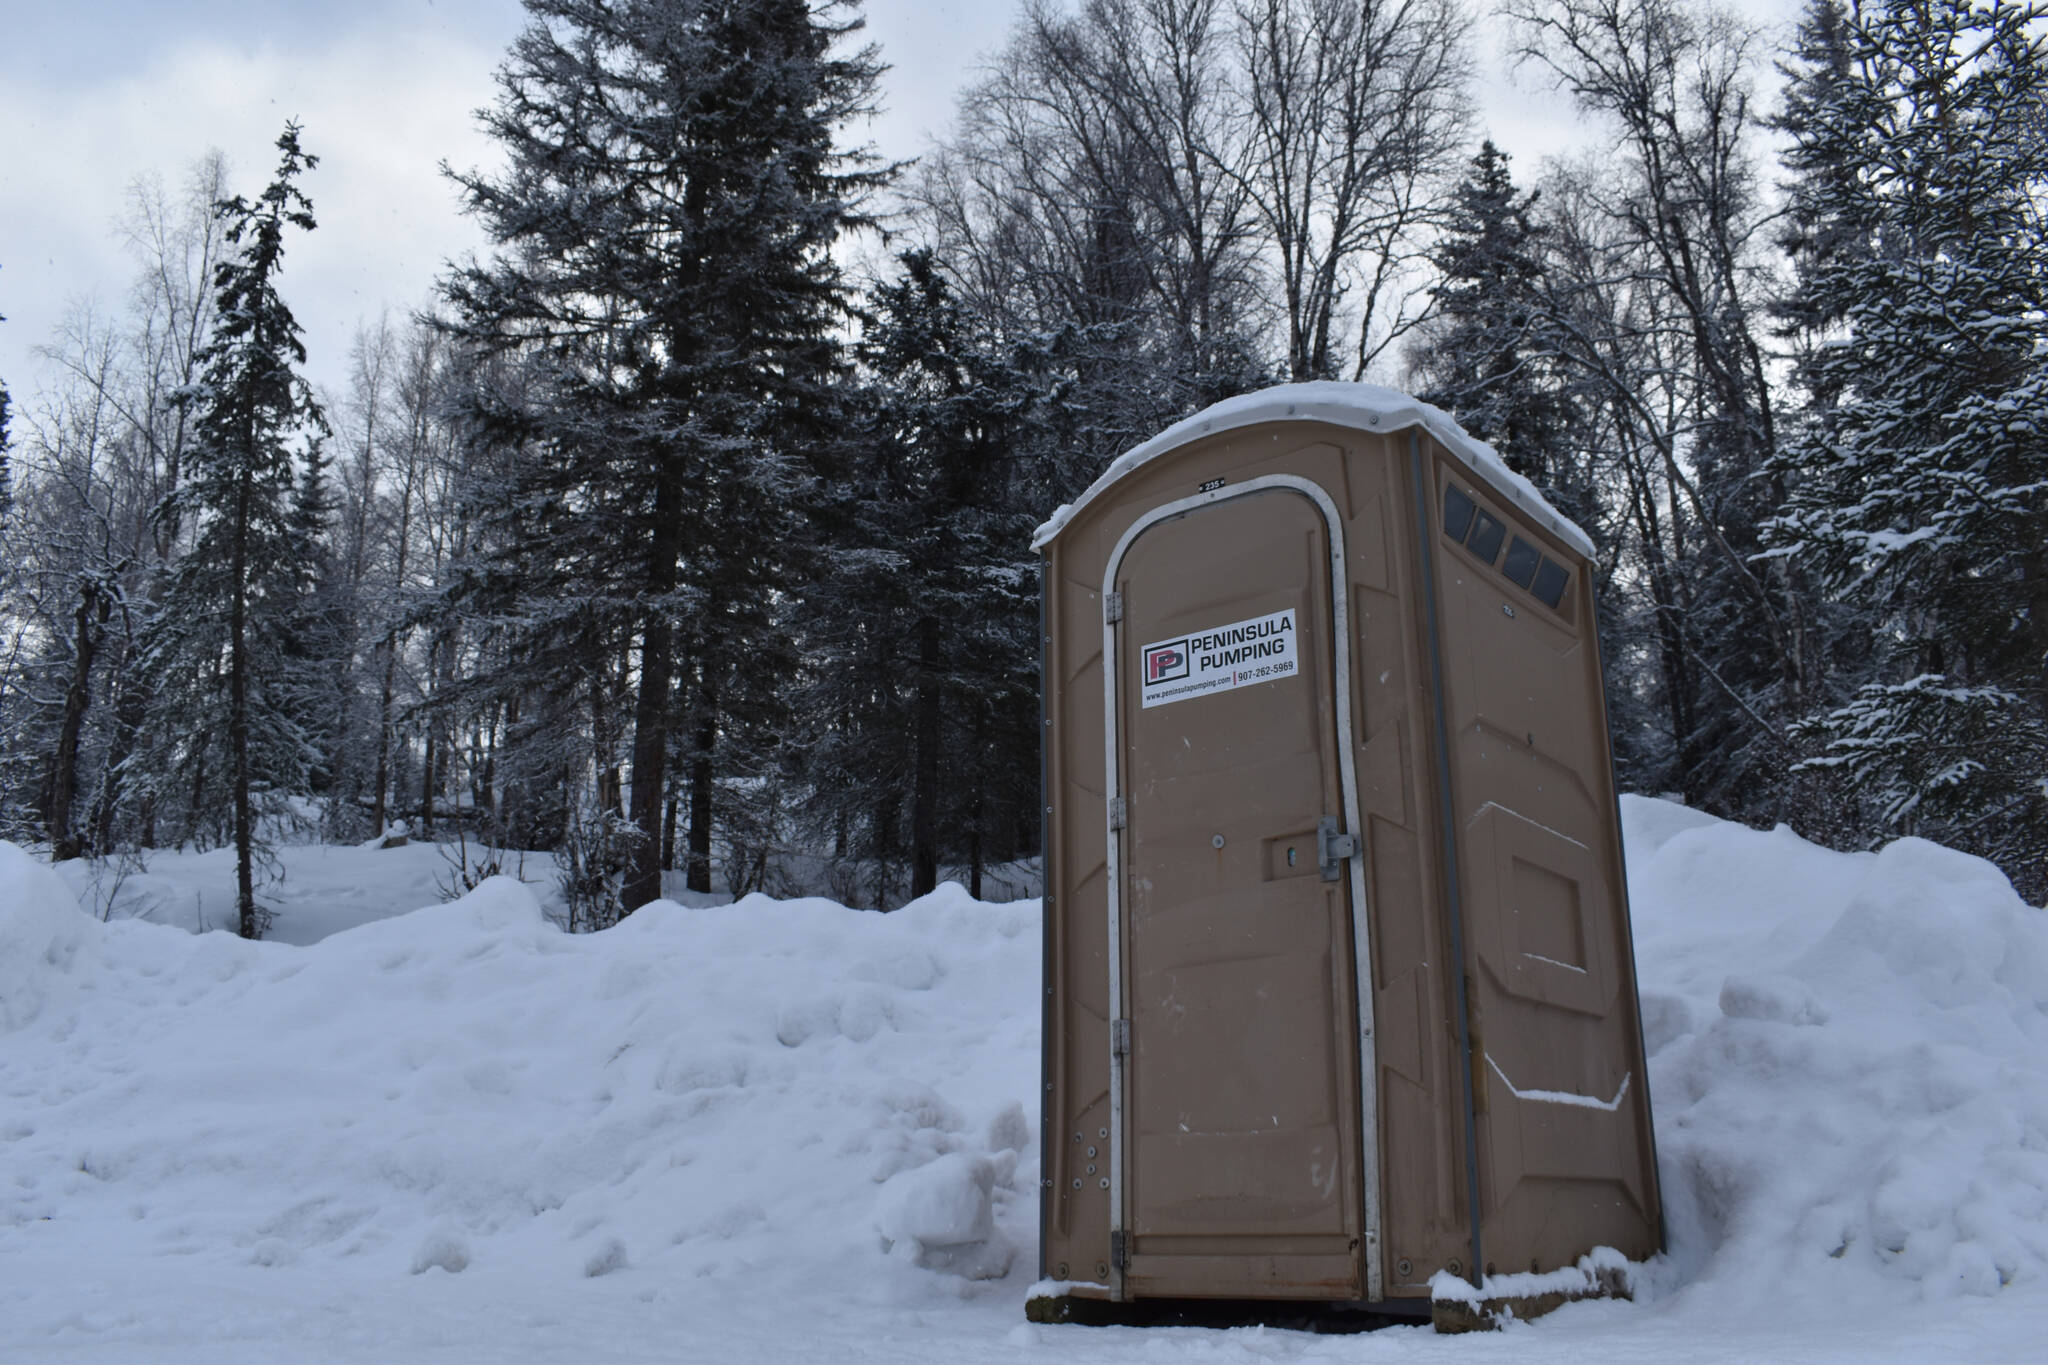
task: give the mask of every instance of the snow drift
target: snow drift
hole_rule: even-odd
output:
[[[705,910],[657,902],[609,932],[572,938],[551,927],[527,886],[498,878],[458,901],[362,925],[302,948],[86,916],[48,867],[0,845],[0,1355],[8,1359],[1123,1359],[1200,1349],[1209,1359],[1337,1358],[1481,1351],[1406,1328],[1367,1339],[1040,1328],[1021,1322],[1021,1297],[1035,1270],[1039,943],[1035,904],[979,905],[951,886],[890,916],[759,898]],[[2029,1357],[2048,1321],[2048,927],[1988,864],[1921,842],[1849,856],[1632,798],[1623,807],[1671,1252],[1637,1274],[1638,1304],[1580,1304],[1516,1333],[1518,1358],[1783,1358]]]
[[[1866,1275],[1925,1297],[1992,1293],[2021,1279],[2039,1284],[2048,1260],[2048,913],[2024,904],[1991,864],[1920,840],[1900,840],[1875,855],[1842,856],[1807,845],[1783,829],[1766,834],[1712,821],[1661,837],[1672,812],[1637,805],[1630,855],[1656,1118],[1670,1214],[1673,1268],[1679,1277],[1729,1278],[1762,1295],[1792,1275],[1837,1284]]]

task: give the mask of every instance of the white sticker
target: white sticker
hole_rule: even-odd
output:
[[[1295,612],[1289,610],[1145,645],[1140,656],[1142,709],[1296,675],[1298,668]]]

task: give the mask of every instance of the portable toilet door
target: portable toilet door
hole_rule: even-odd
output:
[[[1654,1251],[1657,1197],[1584,538],[1442,414],[1371,385],[1287,385],[1207,410],[1121,459],[1038,536],[1046,557],[1046,789],[1048,802],[1043,1274],[1112,1301],[1143,1298],[1286,1298],[1424,1307],[1437,1270],[1476,1275],[1489,1222],[1516,1259],[1506,1270],[1567,1264],[1596,1244]],[[1526,752],[1505,758],[1485,716],[1468,727],[1480,738],[1475,768],[1457,708],[1476,694],[1447,685],[1502,593],[1522,592],[1530,616],[1511,658],[1546,711],[1537,721],[1519,704],[1484,704],[1527,728]],[[1490,540],[1512,528],[1520,562],[1498,583],[1480,577],[1473,549],[1440,545],[1446,509]],[[1521,1051],[1474,1051],[1481,1015],[1587,1054],[1532,1067]],[[1528,1081],[1490,1088],[1479,1066],[1511,1053]],[[1467,998],[1467,977],[1490,973],[1506,987]],[[1476,580],[1483,611],[1449,599]]]

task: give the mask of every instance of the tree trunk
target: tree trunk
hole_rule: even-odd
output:
[[[521,848],[538,847],[531,837],[537,822],[526,784],[515,777],[506,783],[503,799],[499,804],[501,837]],[[518,774],[516,739],[520,717],[520,693],[514,689],[506,699],[502,724],[509,761],[513,762],[513,774]]]
[[[188,801],[185,836],[196,844],[200,844],[198,837],[199,824],[206,790],[206,748],[202,746],[194,763],[193,780]]]
[[[917,698],[914,742],[912,810],[912,868],[910,894],[912,899],[931,893],[936,887],[938,864],[937,818],[941,724],[940,639],[938,620],[928,617],[920,624]]]
[[[891,888],[890,868],[895,846],[897,795],[891,794],[884,797],[878,804],[874,818],[874,910],[886,912],[891,908],[888,902]]]
[[[230,648],[230,737],[236,861],[239,936],[253,940],[262,934],[253,895],[253,816],[251,795],[246,634],[247,560],[252,476],[244,470],[238,481],[231,572]]]
[[[674,784],[670,783],[666,791],[661,850],[661,865],[664,872],[675,868],[675,849],[679,810],[679,795]]]
[[[629,817],[637,831],[621,893],[622,908],[627,914],[660,896],[663,862],[663,820],[669,746],[669,722],[675,663],[675,634],[670,614],[677,578],[682,526],[679,458],[670,454],[657,486],[654,525],[657,530],[646,573],[648,608],[643,624],[639,687],[635,705]]]
[[[969,837],[969,893],[972,899],[981,900],[983,879],[983,842],[978,822]]]
[[[397,649],[397,642],[395,636],[384,643],[385,661],[382,676],[377,733],[378,745],[374,780],[373,819],[377,834],[382,836],[388,820],[387,794],[390,789],[390,764],[394,730],[392,719]]]
[[[105,770],[93,818],[96,848],[104,854],[114,846],[114,824],[125,788],[124,769],[146,716],[148,692],[132,665],[135,651],[132,639],[123,647],[122,662],[115,666],[119,675],[114,708],[115,726],[105,763]],[[154,841],[145,837],[144,846]]]
[[[429,718],[426,728],[420,790],[420,837],[431,839],[434,832],[434,802],[436,794],[436,775],[439,758],[439,734],[436,724]]]
[[[699,714],[695,732],[690,771],[690,814],[687,883],[689,890],[704,892],[711,891],[711,826],[713,810],[714,755],[717,736],[717,688],[708,673],[708,664],[700,664],[707,672],[700,680],[698,700]]]
[[[78,751],[84,720],[90,705],[90,682],[99,644],[99,627],[106,619],[108,607],[96,588],[87,583],[74,616],[75,636],[72,674],[64,697],[46,811],[46,825],[54,863],[84,857],[88,842],[73,827],[73,808],[76,803]]]

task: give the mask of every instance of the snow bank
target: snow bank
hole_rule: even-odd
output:
[[[1991,864],[1920,840],[1901,840],[1875,855],[1843,856],[1805,843],[1783,829],[1765,833],[1719,822],[1674,822],[1667,805],[1626,800],[1652,1086],[1673,1247],[1665,1285],[1721,1281],[1757,1297],[1793,1284],[1938,1299],[2048,1280],[2048,914],[2023,903]]]
[[[981,906],[951,886],[890,916],[757,897],[710,910],[657,902],[605,934],[566,936],[519,881],[493,878],[462,899],[343,931],[308,949],[81,915],[55,875],[16,850],[0,848],[0,962],[13,1032],[0,1036],[0,1358],[77,1344],[81,1319],[107,1354],[170,1359],[209,1355],[223,1329],[216,1281],[280,1300],[256,1314],[323,1335],[370,1312],[419,1317],[413,1286],[475,1282],[507,1318],[456,1355],[520,1354],[516,1324],[588,1311],[592,1294],[652,1294],[578,1358],[616,1358],[653,1319],[701,1319],[742,1288],[756,1305],[938,1293],[946,1303],[996,1289],[1035,1234],[1035,1140],[1019,1106],[1035,1092],[1037,1016],[1009,1008],[1035,994],[1037,905]],[[179,1300],[135,1317],[94,1315],[110,1281]],[[342,1356],[398,1358],[437,1353],[398,1326]],[[67,968],[74,986],[36,1012],[20,987]],[[285,1302],[325,1303],[316,1329]],[[909,1244],[885,1254],[876,1225]],[[428,1319],[475,1299],[435,1300]]]
[[[1228,1362],[1468,1356],[1496,1348],[1399,1329],[1369,1339],[1036,1327],[1020,1318],[1035,1263],[1040,922],[1036,904],[979,905],[953,885],[886,917],[807,899],[694,909],[660,901],[601,935],[561,934],[524,884],[497,878],[459,901],[377,919],[304,948],[85,916],[48,868],[0,848],[0,1359],[290,1360],[1125,1361],[1162,1355]],[[1623,811],[1672,1251],[1634,1274],[1638,1302],[1573,1304],[1500,1342],[1518,1361],[2038,1359],[2048,1308],[2048,946],[2042,921],[1987,864],[1920,842],[1850,856],[1629,797]],[[371,881],[405,850],[339,850],[326,874],[341,885],[350,857]]]
[[[50,868],[11,843],[0,841],[0,1034],[32,1023],[43,1008],[55,975],[67,971],[85,941],[89,923],[63,880]]]
[[[1584,531],[1554,508],[1526,478],[1514,472],[1491,446],[1469,435],[1443,410],[1392,389],[1370,384],[1328,381],[1280,385],[1223,400],[1180,422],[1118,458],[1070,504],[1063,505],[1035,531],[1032,549],[1042,548],[1085,506],[1134,469],[1199,437],[1262,422],[1289,419],[1322,421],[1363,430],[1391,432],[1418,425],[1485,475],[1518,508],[1584,555],[1593,556],[1594,546]]]

